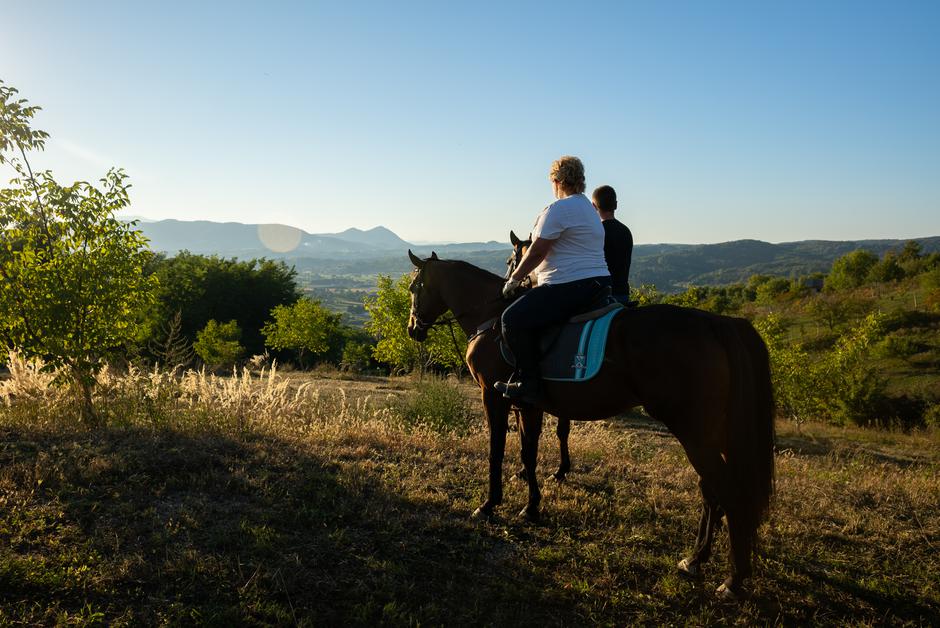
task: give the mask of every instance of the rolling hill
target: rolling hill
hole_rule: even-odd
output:
[[[378,226],[368,230],[350,229],[337,233],[311,234],[288,226],[196,221],[163,220],[138,224],[154,250],[172,254],[180,250],[238,258],[265,257],[284,260],[300,271],[332,276],[374,276],[381,273],[395,275],[408,272],[412,268],[405,252],[409,249],[420,255],[429,255],[433,249],[441,257],[462,259],[497,273],[503,274],[510,244],[495,241],[432,245],[417,245],[407,242],[385,227]],[[810,240],[775,244],[756,240],[741,240],[715,244],[640,244],[635,247],[630,280],[632,285],[652,284],[664,292],[679,292],[689,285],[720,285],[745,281],[753,274],[764,274],[792,277],[827,271],[835,259],[855,249],[863,248],[880,255],[890,250],[899,250],[906,241],[893,239],[842,241]],[[272,231],[287,238],[294,246],[288,250],[272,250],[262,241]],[[940,251],[940,236],[916,238],[926,253]]]

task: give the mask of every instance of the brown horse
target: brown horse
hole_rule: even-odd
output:
[[[675,434],[700,477],[703,508],[694,552],[677,566],[684,575],[695,576],[710,555],[713,537],[723,515],[728,523],[732,571],[718,590],[723,596],[736,597],[751,571],[751,556],[759,525],[768,513],[774,486],[774,436],[772,391],[766,345],[748,321],[675,306],[655,305],[626,310],[615,318],[609,331],[604,368],[592,379],[585,382],[543,382],[540,407],[521,405],[521,445],[528,489],[528,503],[521,515],[536,520],[541,497],[536,474],[537,451],[544,410],[556,416],[593,420],[608,418],[640,405]],[[425,261],[408,252],[415,269],[411,286],[412,299],[408,334],[417,341],[425,340],[429,328],[449,309],[469,338],[466,358],[472,375],[480,387],[489,433],[489,486],[487,498],[473,515],[489,519],[502,501],[502,469],[510,403],[492,387],[495,381],[506,381],[513,369],[503,361],[497,343],[498,325],[489,325],[509,304],[501,296],[503,278],[462,261],[439,260],[434,254]]]

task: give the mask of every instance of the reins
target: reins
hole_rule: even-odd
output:
[[[459,324],[459,319],[466,317],[505,300],[501,293],[495,297],[476,304],[472,307],[458,313],[450,308],[450,315],[441,316],[438,320],[428,323],[419,316],[413,306],[411,314],[417,329],[428,330],[433,327],[447,325],[449,329],[455,352],[462,359],[469,372],[469,367],[457,341],[453,327],[455,322]],[[423,285],[423,267],[409,289],[415,294],[419,293]],[[468,337],[468,342],[479,335],[479,331]]]

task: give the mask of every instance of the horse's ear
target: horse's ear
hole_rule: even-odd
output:
[[[520,241],[518,237],[511,229],[510,234],[510,241],[511,243],[514,247],[519,245]]]
[[[409,248],[408,253],[409,257],[414,266],[418,268],[423,268],[425,262],[413,254]]]
[[[431,256],[429,259],[437,260],[439,259],[436,253],[437,252],[432,251]]]
[[[532,240],[532,236],[531,231],[528,237],[528,240],[531,244]]]

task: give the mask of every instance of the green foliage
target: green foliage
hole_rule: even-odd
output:
[[[399,398],[392,404],[392,410],[405,427],[424,427],[440,433],[449,433],[464,434],[468,433],[473,421],[473,414],[466,398],[457,385],[445,379],[432,377],[421,379],[417,385],[414,394]]]
[[[25,157],[25,152],[32,150],[43,150],[48,135],[45,131],[31,129],[31,122],[41,107],[29,105],[26,100],[17,98],[18,90],[6,85],[0,79],[0,165],[11,163],[22,175],[22,167],[28,167]],[[15,157],[9,157],[10,152],[19,153],[24,161],[20,161]]]
[[[146,316],[151,340],[161,340],[163,335],[160,331],[176,314],[180,314],[179,334],[190,343],[195,340],[197,332],[205,327],[209,320],[236,320],[243,333],[242,342],[250,355],[263,354],[265,343],[261,330],[276,307],[295,303],[300,295],[296,283],[296,272],[281,261],[255,259],[244,261],[181,252],[173,258],[156,258],[151,265],[151,271],[160,281],[155,305]]]
[[[885,254],[884,258],[873,265],[868,274],[867,279],[870,282],[885,283],[898,281],[904,278],[906,274],[904,268],[900,265],[899,257],[889,251]]]
[[[642,284],[639,288],[635,287],[631,287],[631,299],[637,301],[639,306],[643,306],[662,302],[664,295],[658,291],[655,285],[647,284]]]
[[[925,291],[930,292],[937,290],[940,290],[940,266],[939,266],[921,274],[919,277],[919,281],[920,285]]]
[[[365,373],[371,366],[374,347],[372,344],[356,341],[349,341],[344,345],[340,364],[340,368],[346,371],[357,373]]]
[[[756,302],[763,304],[769,304],[774,302],[782,295],[790,291],[791,283],[788,279],[780,277],[775,277],[761,283],[756,289]]]
[[[129,206],[127,178],[121,169],[111,169],[97,186],[83,181],[62,187],[47,170],[33,176],[25,151],[42,148],[47,134],[29,129],[29,123],[37,108],[27,106],[25,100],[12,100],[17,90],[0,85],[0,163],[10,164],[19,175],[0,194],[0,340],[5,350],[18,349],[27,357],[42,357],[48,368],[68,367],[83,398],[85,417],[96,418],[90,399],[96,370],[118,349],[137,335],[140,312],[150,303],[156,280],[143,274],[150,257],[146,241],[134,225],[116,219],[114,213]],[[5,153],[18,149],[20,157]]]
[[[826,290],[846,290],[856,288],[862,285],[868,277],[871,270],[879,261],[877,256],[869,251],[862,249],[858,249],[839,258],[834,262],[831,270],[825,281]]]
[[[940,403],[929,405],[924,414],[923,419],[926,426],[931,428],[940,429]]]
[[[436,326],[430,329],[427,339],[421,344],[413,340],[407,335],[407,329],[411,304],[411,296],[409,291],[410,277],[404,274],[396,281],[383,275],[378,278],[376,295],[364,302],[370,318],[365,327],[378,339],[374,353],[375,359],[390,364],[396,371],[403,372],[435,366],[458,369],[463,367],[467,344],[466,336],[458,326]]]
[[[775,394],[778,406],[788,417],[799,422],[814,419],[822,419],[833,423],[862,425],[889,418],[880,415],[885,409],[885,380],[880,377],[868,358],[873,345],[884,335],[884,317],[877,314],[869,314],[855,327],[839,337],[834,348],[815,361],[796,343],[791,342],[780,319],[773,315],[753,321],[767,344],[770,355]]]
[[[902,250],[897,256],[897,262],[906,276],[915,276],[928,269],[931,260],[923,254],[923,247],[919,242],[911,240],[906,242]]]
[[[876,348],[877,352],[884,357],[895,358],[908,358],[916,354],[924,349],[921,343],[909,336],[893,333],[883,338]]]
[[[685,292],[665,297],[663,302],[684,307],[698,307],[701,302],[704,301],[707,295],[707,289],[699,286],[689,286]]]
[[[271,312],[273,319],[262,328],[266,346],[276,350],[292,350],[297,352],[300,365],[305,366],[305,358],[308,353],[315,358],[329,352],[331,339],[339,334],[341,316],[333,313],[322,306],[319,301],[303,298],[293,304],[276,306]]]
[[[213,369],[226,368],[233,366],[244,354],[245,350],[240,341],[242,334],[236,320],[231,320],[226,323],[218,323],[215,319],[208,321],[205,328],[197,333],[197,338],[193,345],[193,349],[206,365]]]
[[[830,332],[834,332],[845,325],[854,317],[860,316],[865,311],[865,304],[853,297],[844,294],[820,293],[805,302],[805,311],[827,327]]]
[[[872,345],[884,335],[884,316],[873,313],[865,317],[860,324],[841,337],[833,351],[820,363],[821,379],[825,385],[825,395],[821,399],[823,408],[829,419],[840,424],[852,423],[862,425],[877,421],[879,410],[883,408],[884,390],[887,385],[868,359]]]
[[[789,418],[798,422],[804,422],[817,417],[821,410],[819,399],[812,393],[818,386],[817,378],[819,374],[813,369],[808,354],[797,345],[790,342],[780,318],[772,314],[764,318],[753,320],[754,325],[763,338],[768,348],[770,358],[775,401],[780,409]]]

